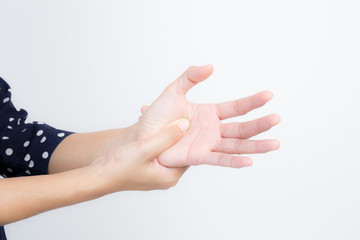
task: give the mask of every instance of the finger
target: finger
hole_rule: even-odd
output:
[[[183,118],[176,121],[166,126],[153,136],[146,139],[139,143],[141,153],[149,159],[153,159],[172,146],[181,138],[189,127],[190,123],[187,119]]]
[[[276,150],[280,147],[280,145],[279,141],[274,139],[264,140],[246,140],[236,139],[226,138],[222,138],[216,145],[213,150],[213,151],[218,152],[220,152],[232,154],[240,154],[259,153],[263,153],[271,151]]]
[[[211,152],[207,157],[204,163],[207,164],[211,165],[229,167],[236,168],[247,167],[252,165],[252,159],[248,157],[242,156],[236,156],[224,153],[215,152]]]
[[[247,139],[268,130],[279,123],[280,119],[279,115],[275,114],[272,114],[258,119],[246,122],[240,123],[230,123],[222,124],[221,127],[221,136],[225,138],[234,138]]]
[[[191,66],[179,77],[166,88],[164,92],[168,92],[185,95],[190,89],[198,83],[208,78],[213,72],[213,66],[210,64],[202,66]]]
[[[143,115],[144,111],[149,107],[147,105],[143,105],[141,108],[141,112]]]
[[[273,97],[273,93],[269,91],[263,91],[247,97],[232,101],[225,102],[216,104],[219,119],[221,120],[246,114],[248,112],[254,109],[261,107]]]

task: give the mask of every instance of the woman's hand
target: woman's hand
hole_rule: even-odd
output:
[[[141,190],[166,189],[174,186],[188,167],[176,168],[170,168],[162,166],[156,159],[158,155],[173,145],[182,137],[189,125],[188,119],[181,119],[171,124],[166,126],[153,136],[147,139],[121,146],[112,151],[107,155],[97,159],[87,166],[55,174],[10,178],[0,180],[0,191],[3,195],[0,199],[0,225],[11,223],[50,210],[98,198],[104,195],[123,190]]]
[[[115,149],[108,154],[95,160],[92,164],[97,165],[102,169],[104,178],[104,189],[108,193],[126,190],[142,190],[167,189],[175,185],[188,167],[169,168],[162,165],[158,162],[157,157],[163,152],[175,144],[184,134],[190,124],[187,119],[180,119],[164,127],[156,134],[148,138],[121,146]]]
[[[155,101],[148,107],[144,106],[142,109],[142,114],[136,127],[136,139],[140,140],[151,136],[168,123],[178,118],[185,117],[191,121],[191,127],[184,137],[176,144],[158,157],[160,164],[171,167],[179,167],[191,165],[207,164],[232,167],[238,168],[251,165],[253,161],[249,158],[244,156],[231,155],[234,154],[265,153],[279,148],[279,142],[276,140],[248,140],[252,137],[269,129],[279,123],[280,119],[278,115],[274,114],[258,119],[242,123],[238,122],[222,124],[221,120],[238,116],[243,115],[252,110],[261,107],[272,98],[273,94],[268,91],[261,92],[252,96],[232,101],[214,104],[196,104],[187,101],[185,95],[193,86],[209,77],[213,73],[213,68],[210,64],[200,67],[190,66],[179,78],[169,85]]]
[[[142,115],[137,123],[129,127],[89,133],[77,133],[69,136],[61,142],[52,155],[49,166],[49,173],[56,173],[87,166],[92,161],[106,155],[123,145],[145,139],[155,134],[166,125],[177,119],[186,118],[191,121],[191,128],[181,140],[158,157],[159,162],[164,166],[173,167],[182,167],[191,165],[208,164],[221,166],[238,167],[250,166],[253,162],[250,158],[233,154],[261,153],[274,150],[279,148],[279,142],[275,140],[248,140],[252,137],[269,129],[279,123],[280,119],[278,115],[274,114],[247,122],[222,123],[221,120],[242,115],[263,105],[272,98],[272,93],[268,91],[261,92],[251,96],[232,101],[213,104],[199,104],[188,102],[185,95],[188,90],[211,75],[214,69],[210,64],[202,67],[191,66],[177,79],[167,87],[157,99],[149,107],[143,106]]]

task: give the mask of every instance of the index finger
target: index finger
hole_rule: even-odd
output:
[[[246,114],[248,112],[262,106],[267,102],[272,99],[273,95],[273,93],[269,91],[263,91],[247,97],[232,101],[229,101],[216,104],[219,119],[222,120],[229,118],[235,117]]]

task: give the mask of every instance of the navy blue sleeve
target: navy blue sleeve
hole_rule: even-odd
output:
[[[49,162],[51,156],[58,144],[73,132],[66,131],[54,128],[44,123],[36,122],[27,123],[26,120],[28,113],[23,109],[16,109],[11,100],[11,90],[9,85],[0,77],[0,174],[4,177],[12,177],[34,175],[47,174]]]

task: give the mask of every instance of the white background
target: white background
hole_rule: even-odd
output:
[[[167,191],[135,192],[120,192],[92,201],[52,211],[6,226],[9,240],[28,239],[245,239],[253,240],[272,239],[360,239],[360,166],[359,147],[360,13],[360,2],[355,0],[323,1],[318,0],[284,1],[208,1],[135,1],[85,0],[39,1],[0,0],[0,75],[13,87],[13,103],[29,112],[29,120],[39,120],[55,127],[78,132],[94,131],[128,126],[138,120],[141,105],[151,103],[171,81],[175,80],[188,66],[212,63],[215,68],[214,74],[189,92],[188,99],[195,102],[216,102],[240,98],[262,90],[272,90],[276,97],[265,107],[235,120],[247,120],[275,112],[281,114],[282,124],[257,138],[278,138],[281,142],[281,149],[275,152],[253,156],[254,164],[251,168],[233,169],[209,166],[191,167],[177,186]]]

